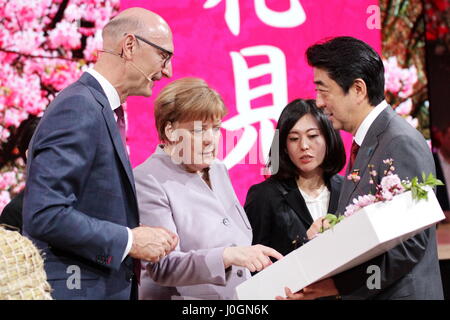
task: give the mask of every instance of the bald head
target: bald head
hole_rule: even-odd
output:
[[[170,28],[166,22],[162,17],[155,13],[146,9],[135,7],[124,10],[116,16],[104,27],[102,35],[104,48],[114,48],[121,40],[125,34],[137,34],[147,38],[156,40],[158,39],[171,38],[172,36]]]

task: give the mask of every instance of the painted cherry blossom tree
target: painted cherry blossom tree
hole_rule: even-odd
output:
[[[119,10],[120,0],[0,0],[0,151],[0,213],[9,200],[24,187],[24,164],[16,147],[17,129],[22,121],[30,117],[40,116],[58,92],[78,78],[84,68],[95,62],[97,49],[102,45],[101,29]]]
[[[429,100],[427,86],[428,82],[425,65],[425,11],[424,2],[420,0],[380,0],[381,15],[382,51],[385,69],[386,99],[400,115],[404,117],[410,124],[421,132],[426,139],[430,139]]]

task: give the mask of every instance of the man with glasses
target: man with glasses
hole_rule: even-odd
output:
[[[53,289],[52,296],[56,299],[128,299],[137,297],[137,285],[141,268],[140,260],[156,262],[174,249],[178,241],[177,236],[163,228],[140,225],[135,190],[134,179],[126,148],[124,112],[122,106],[128,96],[150,96],[155,81],[172,76],[172,64],[173,42],[170,28],[159,15],[141,8],[131,8],[120,13],[106,25],[103,31],[103,48],[94,67],[86,71],[78,81],[62,91],[48,107],[30,144],[28,166],[28,177],[24,201],[24,232],[45,254],[45,264],[48,280]]]

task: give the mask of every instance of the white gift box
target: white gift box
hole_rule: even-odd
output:
[[[270,300],[278,296],[285,296],[284,287],[288,287],[295,292],[319,280],[330,277],[367,261],[385,252],[418,233],[445,218],[442,210],[431,188],[427,188],[428,194],[428,200],[413,201],[410,191],[395,196],[393,200],[385,202],[378,202],[361,209],[351,216],[346,218],[335,226],[287,255],[283,258],[238,286],[236,290],[236,297],[242,300]]]

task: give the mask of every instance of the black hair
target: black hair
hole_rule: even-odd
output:
[[[326,144],[326,153],[321,167],[324,172],[324,179],[327,183],[331,177],[339,172],[345,166],[345,152],[342,140],[339,133],[334,129],[332,124],[319,108],[318,109],[314,100],[296,99],[288,104],[283,110],[278,121],[276,134],[273,140],[269,155],[269,161],[267,165],[274,173],[272,177],[278,179],[298,178],[299,174],[299,169],[294,165],[289,156],[287,150],[287,138],[289,133],[299,119],[308,114],[312,115],[317,121],[322,134],[324,135]],[[279,165],[275,168],[276,164]]]
[[[363,79],[366,85],[367,89],[368,98],[370,105],[375,106],[384,100],[384,67],[381,58],[375,50],[366,43],[353,37],[344,36],[342,37],[337,37],[322,43],[318,43],[309,47],[306,52],[307,61],[310,66],[325,70],[331,78],[341,87],[345,94],[347,94],[354,81],[359,78]]]
[[[29,118],[23,121],[20,125],[17,130],[17,147],[20,155],[26,164],[26,150],[27,150],[32,137],[37,126],[41,118],[34,116],[30,116]]]

